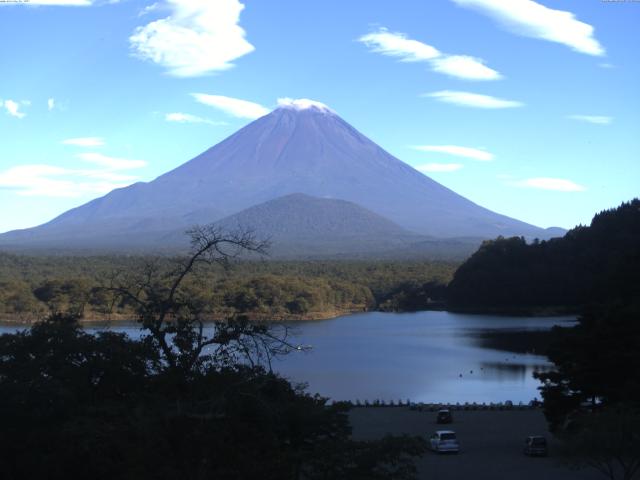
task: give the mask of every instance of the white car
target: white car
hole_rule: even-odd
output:
[[[460,446],[456,436],[455,432],[450,430],[439,430],[434,433],[430,438],[430,447],[433,451],[441,453],[449,452],[454,453],[458,453],[460,449]]]

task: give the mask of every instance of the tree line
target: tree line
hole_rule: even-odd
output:
[[[379,310],[416,310],[429,307],[434,300],[442,300],[446,283],[451,277],[456,265],[445,262],[378,262],[362,261],[340,262],[311,262],[236,261],[227,266],[201,266],[185,284],[195,299],[206,305],[206,313],[211,319],[222,318],[239,311],[258,319],[318,318],[356,311]],[[151,268],[168,273],[175,267],[175,257],[47,257],[0,254],[0,318],[21,321],[32,321],[52,313],[69,313],[80,318],[109,320],[131,318],[133,307],[128,301],[115,298],[107,288],[118,277]]]
[[[640,267],[640,200],[635,199],[616,208],[598,213],[589,226],[579,226],[571,230],[563,237],[528,243],[523,237],[503,238],[484,242],[477,252],[457,269],[447,289],[449,307],[456,309],[489,310],[552,310],[557,307],[577,312],[592,303],[601,303],[640,295],[640,284],[637,273]]]

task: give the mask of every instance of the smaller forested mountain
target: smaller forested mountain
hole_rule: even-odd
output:
[[[305,256],[310,257],[336,254],[381,251],[407,247],[411,243],[428,238],[408,231],[386,218],[352,202],[336,199],[314,197],[306,194],[296,193],[277,198],[248,208],[215,223],[226,231],[233,231],[239,228],[249,229],[258,237],[271,240],[270,256],[282,257]],[[181,229],[176,231],[165,239],[166,243],[187,243],[184,233]]]
[[[455,308],[485,309],[514,309],[568,307],[577,309],[585,304],[623,301],[640,297],[640,283],[638,273],[640,269],[640,200],[635,199],[616,208],[595,215],[590,226],[579,226],[568,232],[564,237],[528,243],[521,237],[501,238],[483,243],[480,249],[458,269],[448,289],[449,304]]]
[[[352,202],[337,199],[319,198],[300,193],[288,195],[251,207],[220,221],[221,225],[231,229],[238,226],[251,226],[257,235],[264,234],[294,241],[300,239],[369,236],[406,236],[410,233],[393,222]]]

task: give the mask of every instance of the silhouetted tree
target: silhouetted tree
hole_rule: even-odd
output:
[[[595,412],[582,415],[580,429],[576,432],[564,432],[559,436],[565,440],[563,453],[564,459],[571,465],[578,468],[587,467],[593,468],[611,480],[632,480],[639,477],[640,471],[640,411],[635,407],[617,405]]]
[[[108,289],[133,305],[142,328],[157,346],[168,368],[190,372],[213,360],[217,364],[236,364],[239,356],[255,364],[264,358],[268,360],[274,354],[283,353],[295,347],[286,343],[286,333],[281,337],[275,336],[270,325],[252,323],[242,316],[211,324],[209,335],[205,331],[202,315],[203,306],[183,285],[188,276],[196,274],[200,264],[228,266],[230,260],[245,252],[266,254],[267,244],[256,239],[252,232],[244,230],[229,233],[214,225],[195,227],[187,232],[191,238],[191,249],[188,255],[174,259],[174,267],[169,270],[162,269],[159,262],[148,262],[141,271],[136,274],[112,278],[112,284]]]
[[[200,300],[190,298],[185,278],[198,275],[198,264],[224,263],[242,250],[260,252],[264,246],[247,233],[228,235],[212,227],[194,230],[191,255],[176,261],[172,270],[164,270],[150,262],[136,275],[112,278],[114,283],[107,289],[134,304],[144,333],[138,341],[116,333],[87,334],[79,326],[75,315],[55,313],[32,329],[0,336],[0,461],[5,479],[12,480],[88,478],[97,479],[205,479],[236,480],[248,478],[297,480],[326,478],[349,479],[415,479],[413,458],[425,452],[425,441],[419,438],[393,437],[368,442],[352,440],[345,404],[329,404],[326,398],[310,394],[270,371],[270,357],[297,348],[286,338],[287,330],[275,331],[269,325],[252,323],[242,316],[214,324],[211,330],[206,329],[200,314],[203,307]]]
[[[640,304],[636,302],[622,305],[612,304],[590,308],[580,318],[577,326],[570,328],[556,327],[552,333],[555,338],[548,351],[549,358],[556,365],[553,370],[534,374],[543,382],[541,389],[544,400],[545,413],[553,430],[562,427],[569,415],[580,409],[580,405],[587,405],[604,407],[621,403],[640,405],[640,379],[637,374],[637,367],[640,363]]]
[[[529,244],[522,238],[501,238],[485,242],[456,272],[448,287],[448,300],[451,307],[465,309],[526,311],[532,309],[565,307],[577,311],[589,304],[616,300],[623,301],[640,296],[640,283],[637,273],[640,268],[640,199],[635,199],[616,208],[596,214],[589,227],[580,226],[571,230],[563,237]]]
[[[555,365],[555,370],[534,374],[544,383],[540,389],[544,400],[543,408],[551,429],[566,443],[565,456],[573,465],[593,467],[613,480],[618,478],[629,480],[637,477],[640,467],[640,379],[636,371],[640,363],[640,304],[637,300],[622,304],[615,302],[601,306],[589,308],[579,319],[579,324],[571,328],[556,328],[552,333],[556,337],[549,350],[549,356]]]

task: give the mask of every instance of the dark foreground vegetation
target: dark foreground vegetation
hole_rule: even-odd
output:
[[[257,319],[313,319],[330,317],[351,312],[380,309],[389,311],[426,309],[443,304],[446,283],[451,279],[457,264],[446,262],[309,261],[234,261],[231,269],[216,265],[200,265],[195,273],[184,281],[193,299],[203,305],[203,313],[213,319],[222,319],[239,312]],[[133,319],[136,307],[127,299],[117,298],[107,288],[127,277],[142,271],[170,274],[176,267],[176,258],[166,257],[161,258],[116,256],[89,257],[69,256],[25,256],[0,253],[0,319],[15,321],[33,321],[53,313],[68,313],[87,320]]]
[[[192,254],[175,262],[172,272],[147,270],[132,273],[104,290],[120,301],[127,298],[144,333],[139,341],[130,339],[124,335],[108,332],[93,335],[83,332],[73,315],[54,313],[28,330],[0,336],[0,462],[4,479],[232,479],[412,479],[415,475],[414,459],[426,450],[423,438],[391,435],[376,441],[353,441],[344,405],[328,405],[324,398],[306,393],[302,386],[293,385],[270,371],[271,358],[301,347],[289,343],[286,331],[236,315],[213,324],[213,334],[204,335],[201,304],[191,294],[188,279],[196,274],[199,265],[225,264],[237,249],[259,252],[264,248],[248,234],[225,235],[215,229],[192,231]]]
[[[528,243],[522,238],[502,238],[484,243],[479,250],[458,269],[448,287],[448,304],[450,308],[477,311],[526,312],[579,311],[589,304],[606,302],[640,295],[638,276],[640,269],[640,200],[636,199],[617,208],[596,214],[589,226],[579,226],[568,232],[564,237]]]
[[[630,480],[640,475],[640,201],[636,199],[617,208],[596,215],[589,227],[579,227],[567,233],[564,238],[529,244],[520,238],[502,239],[486,243],[458,270],[448,288],[449,304],[455,308],[501,311],[552,310],[558,307],[579,310],[578,324],[571,328],[554,327],[546,346],[548,356],[555,365],[555,369],[533,374],[543,382],[541,390],[544,401],[544,411],[551,430],[565,442],[564,458],[576,466],[592,466],[608,478]]]
[[[345,406],[338,404],[328,405],[325,398],[312,395],[261,367],[232,361],[228,353],[238,347],[235,335],[242,327],[229,325],[218,332],[219,339],[228,334],[227,345],[210,357],[201,359],[189,368],[171,367],[151,336],[138,342],[116,333],[85,334],[71,319],[57,317],[33,326],[29,331],[0,337],[0,420],[2,427],[0,438],[0,459],[3,479],[205,479],[411,479],[414,471],[412,458],[421,454],[425,448],[421,439],[409,437],[387,437],[378,441],[353,441]]]
[[[565,442],[565,456],[573,465],[594,467],[608,478],[629,480],[640,477],[640,376],[638,370],[640,363],[640,297],[630,298],[617,297],[613,301],[588,307],[579,319],[578,325],[572,328],[554,328],[548,354],[555,366],[554,370],[534,374],[543,382],[541,390],[544,401],[544,411],[552,431]]]

